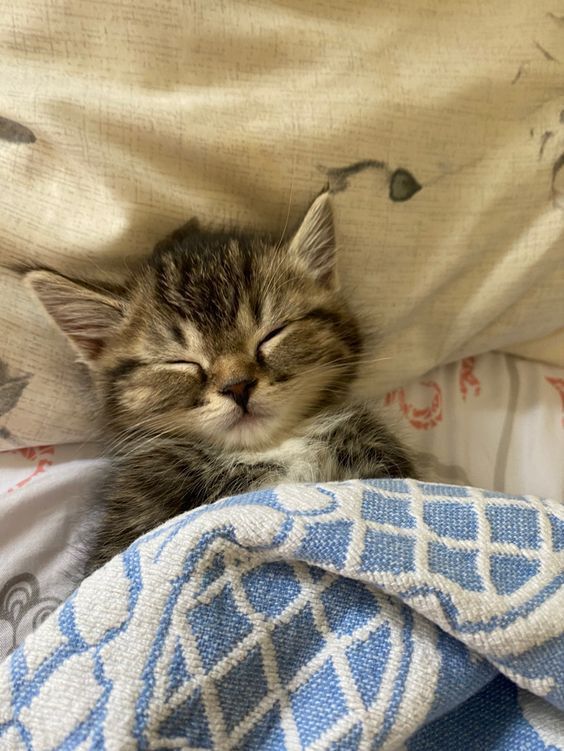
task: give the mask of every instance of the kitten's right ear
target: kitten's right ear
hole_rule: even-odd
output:
[[[117,295],[101,289],[97,289],[50,271],[39,270],[27,273],[24,278],[25,283],[34,293],[52,318],[74,346],[83,360],[88,364],[96,360],[103,351],[106,341],[122,322],[124,314],[124,300]]]
[[[306,272],[313,276],[318,282],[329,287],[336,285],[335,265],[336,259],[336,240],[330,198],[328,193],[323,193],[316,198],[289,244],[289,253],[295,257]]]

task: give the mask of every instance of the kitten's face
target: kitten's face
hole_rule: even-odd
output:
[[[334,239],[328,198],[317,199],[291,243],[276,247],[261,240],[198,232],[193,226],[180,231],[158,245],[148,265],[131,281],[127,294],[96,302],[97,312],[83,313],[90,326],[102,325],[100,315],[113,319],[102,336],[85,337],[85,329],[70,332],[64,315],[53,313],[53,290],[46,294],[45,272],[33,272],[37,282],[32,284],[51,314],[84,353],[85,342],[90,363],[105,402],[108,421],[114,431],[142,428],[163,434],[189,433],[231,450],[264,448],[275,445],[293,432],[301,422],[344,394],[353,376],[360,349],[359,329],[338,292],[334,277]]]

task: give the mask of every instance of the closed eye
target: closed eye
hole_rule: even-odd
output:
[[[199,363],[193,361],[175,360],[171,360],[162,362],[161,365],[169,369],[180,370],[190,370],[196,373],[202,377],[205,377],[205,371]]]
[[[285,324],[273,330],[266,335],[259,343],[257,349],[259,349],[265,344],[269,341],[277,336],[281,333],[287,328],[288,324]]]
[[[169,360],[171,361],[164,361],[164,364],[171,365],[184,365],[195,366],[199,368],[201,367],[199,364],[193,361],[173,360]]]

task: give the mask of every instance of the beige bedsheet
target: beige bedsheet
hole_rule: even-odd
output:
[[[564,15],[559,16],[554,1],[441,0],[233,2],[165,0],[49,0],[4,0],[0,6],[0,115],[30,128],[36,140],[4,123],[0,151],[0,260],[6,267],[19,262],[46,264],[70,273],[120,272],[131,258],[145,254],[161,235],[194,214],[214,224],[238,223],[278,233],[297,218],[328,179],[334,195],[342,280],[368,331],[381,330],[379,345],[372,338],[367,356],[380,361],[366,365],[363,392],[377,395],[421,374],[437,364],[490,349],[505,348],[564,365]],[[92,434],[69,348],[24,292],[14,271],[0,271],[0,446],[81,440]],[[365,169],[336,170],[366,160]]]

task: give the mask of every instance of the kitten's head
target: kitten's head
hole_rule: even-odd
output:
[[[335,239],[329,198],[324,194],[315,201],[291,241],[276,245],[258,237],[201,232],[194,221],[157,245],[148,263],[119,290],[83,284],[45,270],[27,274],[28,283],[91,370],[104,404],[108,426],[112,433],[133,430],[163,434],[188,434],[233,450],[271,447],[293,433],[301,422],[344,395],[356,371],[361,342],[357,325],[339,291],[335,273]]]

